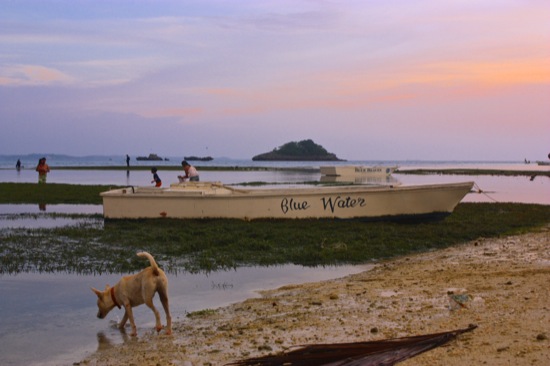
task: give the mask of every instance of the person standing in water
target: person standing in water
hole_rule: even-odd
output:
[[[44,157],[40,159],[39,158],[39,162],[36,168],[36,170],[39,174],[39,178],[38,183],[42,184],[46,183],[47,177],[47,173],[49,173],[50,169],[47,163],[46,162],[46,158]]]
[[[130,158],[128,154],[126,156],[126,162],[128,169],[130,166]]]
[[[189,179],[189,181],[199,181],[199,175],[195,167],[190,165],[187,161],[183,160],[182,163],[181,163],[185,173],[185,176],[178,176],[178,179],[183,182],[187,179]]]

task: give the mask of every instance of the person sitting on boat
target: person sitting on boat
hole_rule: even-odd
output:
[[[162,183],[162,182],[160,178],[157,173],[157,169],[158,168],[154,167],[151,170],[152,175],[153,173],[153,179],[151,182],[151,183],[155,183],[155,187],[161,187]]]
[[[186,180],[187,179],[189,179],[189,181],[199,181],[199,175],[195,167],[190,165],[187,161],[183,160],[182,163],[181,163],[185,173],[185,176],[178,176],[178,179],[182,182]]]

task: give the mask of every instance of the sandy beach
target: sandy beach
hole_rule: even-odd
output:
[[[100,344],[97,352],[75,365],[220,365],[245,358],[277,353],[299,344],[366,341],[439,332],[466,327],[470,324],[477,324],[478,328],[443,346],[401,363],[407,365],[550,365],[550,226],[534,233],[495,239],[479,239],[453,248],[403,257],[379,263],[373,270],[335,280],[297,285],[262,291],[262,296],[226,307],[202,312],[175,324],[173,336],[158,335],[152,330],[142,330],[137,338],[130,339],[121,345]]]

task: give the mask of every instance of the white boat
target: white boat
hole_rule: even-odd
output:
[[[321,166],[320,169],[322,175],[327,176],[373,176],[383,177],[391,175],[397,168],[397,166],[393,166],[389,167],[385,166],[367,166],[345,165],[337,165],[335,166]]]
[[[103,200],[103,212],[106,219],[172,218],[185,219],[196,219],[217,218],[251,220],[258,219],[334,219],[371,219],[383,217],[420,216],[438,216],[450,214],[463,197],[472,189],[473,182],[409,186],[341,186],[297,188],[251,189],[238,189],[214,182],[188,182],[171,185],[167,188],[143,187],[130,187],[112,190],[101,193]]]

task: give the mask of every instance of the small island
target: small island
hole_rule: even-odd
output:
[[[152,154],[154,153],[150,154],[147,157],[143,156],[139,156],[135,159],[138,161],[161,161],[164,159],[162,158],[156,154]],[[165,159],[163,160],[167,160],[169,159]]]
[[[186,156],[183,158],[187,161],[211,161],[214,159],[210,156],[203,157],[193,156]]]
[[[340,159],[333,153],[329,153],[326,149],[312,141],[311,139],[295,142],[289,142],[273,150],[273,151],[257,155],[252,158],[253,161],[346,161],[341,159]]]

